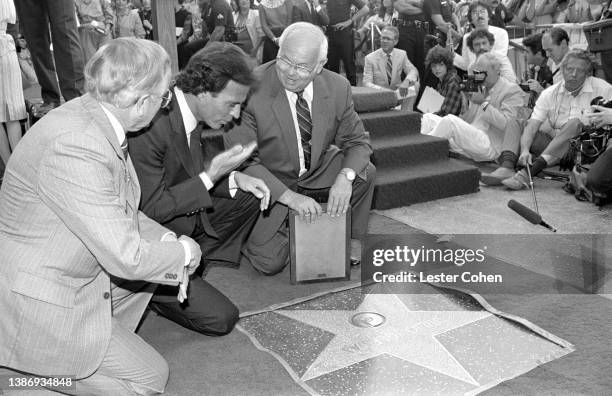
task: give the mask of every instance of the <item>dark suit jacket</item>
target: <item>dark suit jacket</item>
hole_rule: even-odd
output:
[[[297,4],[294,5],[293,12],[293,21],[295,22],[299,21],[308,22],[321,27],[326,27],[329,23],[329,18],[325,10],[322,8],[317,12],[312,13],[306,1],[304,0],[298,0]]]
[[[187,141],[186,132],[176,97],[174,97],[169,110],[160,110],[148,128],[129,138],[129,151],[140,182],[142,193],[140,209],[154,219],[177,233],[191,236],[196,226],[196,216],[200,217],[208,235],[215,236],[205,211],[213,206],[211,195],[227,198],[231,198],[227,178],[221,179],[211,191],[207,191],[198,174],[203,170],[203,163],[200,137],[202,129],[200,125],[192,132],[191,145],[197,145],[193,151],[196,157],[194,162]]]
[[[364,179],[372,150],[362,123],[354,109],[351,88],[347,80],[339,75],[324,69],[315,78],[313,84],[312,123],[311,168],[299,178],[299,163],[297,137],[286,92],[278,78],[274,60],[259,67],[256,71],[263,76],[259,89],[251,95],[242,114],[242,122],[224,135],[225,147],[256,140],[259,148],[254,155],[253,161],[244,172],[264,180],[271,191],[271,209],[260,217],[251,235],[255,242],[264,242],[272,236],[287,215],[287,207],[281,204],[274,204],[288,188],[294,190],[298,187],[313,189],[331,187],[341,168],[351,168]]]

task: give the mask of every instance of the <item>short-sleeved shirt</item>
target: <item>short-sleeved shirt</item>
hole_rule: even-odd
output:
[[[205,7],[202,13],[202,18],[206,26],[208,33],[211,34],[217,26],[223,26],[227,28],[234,28],[233,16],[231,8],[225,0],[214,0],[206,7]]]
[[[327,11],[330,23],[328,24],[333,25],[345,21],[351,17],[350,11],[351,9],[351,5],[354,5],[358,9],[363,8],[367,4],[362,0],[332,0],[327,2]]]
[[[604,80],[596,77],[587,77],[581,90],[575,98],[566,90],[564,81],[553,85],[542,92],[536,102],[531,118],[542,122],[546,125],[549,124],[553,130],[560,130],[570,119],[580,117],[582,110],[589,110],[591,101],[597,96],[601,96],[607,99],[612,97],[612,86]],[[546,133],[551,131],[542,130]]]
[[[453,7],[452,0],[428,0],[423,3],[423,11],[426,19],[429,23],[429,33],[435,35],[437,32],[436,25],[432,19],[432,15],[440,14],[445,22],[452,23]]]
[[[489,25],[500,27],[505,29],[506,23],[510,22],[514,18],[514,14],[510,11],[501,3],[492,11],[491,16],[489,21]]]

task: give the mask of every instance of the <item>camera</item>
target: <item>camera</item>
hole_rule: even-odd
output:
[[[474,72],[474,74],[468,75],[465,76],[462,81],[459,85],[459,90],[467,92],[479,92],[487,76],[486,72]]]
[[[608,108],[612,108],[612,100],[606,100],[601,96],[600,96],[593,98],[590,104],[591,106],[596,105]],[[595,112],[599,112],[599,110],[592,110]]]
[[[525,92],[528,93],[530,92],[530,89],[529,84],[525,83],[519,83],[520,88]]]

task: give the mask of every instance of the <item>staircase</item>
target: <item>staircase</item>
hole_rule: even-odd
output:
[[[353,94],[355,108],[369,133],[374,151],[372,162],[377,166],[377,176],[372,209],[388,209],[442,198],[478,192],[479,170],[475,167],[448,157],[448,140],[420,134],[420,121],[421,117],[419,113],[396,110],[389,110],[396,102],[395,93],[361,87],[353,87]]]
[[[394,93],[369,88],[353,87],[353,95],[355,108],[369,133],[374,152],[372,162],[377,166],[377,175],[372,208],[382,210],[459,195],[478,192],[479,170],[475,167],[448,157],[448,140],[420,134],[420,114],[414,112],[391,110],[396,101]],[[211,158],[223,149],[222,130],[205,130],[201,135],[206,158]]]

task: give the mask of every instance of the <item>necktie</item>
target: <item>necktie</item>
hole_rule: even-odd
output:
[[[386,71],[388,82],[389,85],[391,85],[392,75],[392,65],[391,54],[387,54]]]
[[[202,130],[200,125],[198,125],[195,130],[191,132],[189,144],[190,152],[195,172],[199,173],[204,170],[203,156],[202,152],[202,148],[200,142],[201,132]]]
[[[310,110],[307,101],[303,97],[303,91],[295,93],[297,94],[296,106],[296,110],[302,145],[304,156],[305,168],[308,170],[310,166],[311,152],[311,144],[312,124]]]

